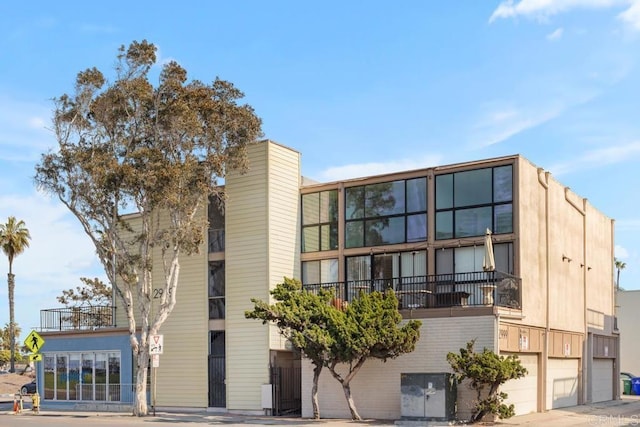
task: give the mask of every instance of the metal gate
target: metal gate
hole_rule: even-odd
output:
[[[271,367],[271,383],[273,386],[273,405],[272,412],[274,416],[293,415],[301,415],[301,367],[291,367],[287,368],[281,367]]]
[[[225,357],[223,356],[209,355],[209,407],[220,408],[226,407],[226,388],[224,380],[225,378]]]

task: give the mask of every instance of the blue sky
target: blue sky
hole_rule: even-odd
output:
[[[63,290],[80,284],[79,277],[101,275],[90,241],[61,204],[38,193],[33,184],[34,167],[42,153],[56,144],[51,132],[52,98],[72,91],[76,73],[94,65],[109,74],[119,46],[144,38],[158,46],[160,61],[177,60],[192,78],[210,82],[217,76],[238,86],[263,120],[264,136],[301,151],[303,174],[319,182],[521,153],[616,221],[616,256],[628,264],[621,274],[621,286],[640,290],[640,217],[638,200],[640,148],[640,0],[404,1],[339,1],[308,2],[247,0],[242,2],[122,2],[3,2],[0,6],[0,222],[12,215],[25,221],[33,237],[30,248],[15,260],[16,288],[16,320],[26,333],[40,324],[40,309],[60,306],[55,299]],[[6,284],[8,265],[5,258],[0,260],[0,324],[9,321]]]

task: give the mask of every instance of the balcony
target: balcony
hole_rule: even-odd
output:
[[[40,311],[40,326],[42,331],[94,330],[100,328],[114,327],[114,313],[115,307],[109,306],[88,306],[86,307],[77,307],[53,309],[45,309]]]
[[[334,291],[337,297],[349,302],[362,292],[383,291],[389,289],[393,289],[398,297],[400,309],[415,309],[442,308],[460,306],[494,306],[520,310],[521,306],[521,278],[497,271],[489,272],[476,272],[406,277],[311,284],[303,284],[303,289],[312,292],[317,292],[321,289]]]

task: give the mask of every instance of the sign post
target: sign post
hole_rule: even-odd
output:
[[[154,335],[149,335],[149,353],[151,357],[152,362],[151,371],[152,393],[152,404],[155,417],[156,395],[156,369],[159,365],[159,357],[163,352],[164,345],[163,344],[163,335],[159,334]]]
[[[45,340],[34,330],[32,330],[23,343],[33,354],[29,355],[29,360],[34,362],[36,385],[36,395],[38,392],[38,375],[37,362],[42,361],[43,357],[39,352],[45,344]]]

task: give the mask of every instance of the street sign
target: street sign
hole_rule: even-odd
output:
[[[42,354],[38,353],[34,353],[29,355],[29,360],[34,362],[38,361],[42,361],[43,357]]]
[[[163,335],[150,335],[149,340],[149,354],[152,355],[159,355],[163,353]]]
[[[45,343],[45,340],[34,330],[32,330],[25,340],[24,343],[25,346],[34,353],[38,353],[41,349]]]
[[[157,354],[153,354],[152,356],[151,354],[152,360],[152,367],[155,368],[159,367],[159,355]]]

